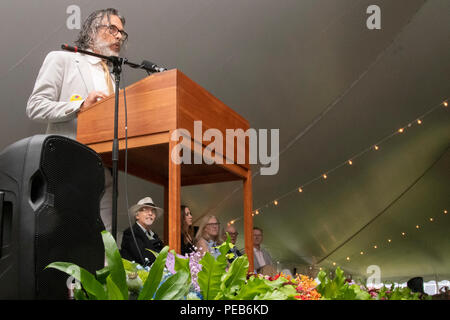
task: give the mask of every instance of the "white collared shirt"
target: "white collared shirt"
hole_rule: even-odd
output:
[[[137,225],[143,230],[146,235],[150,236],[151,239],[150,240],[154,239],[154,232],[150,230],[145,229],[139,222],[136,222]]]
[[[100,58],[88,55],[84,55],[89,63],[89,68],[91,73],[95,91],[100,91],[106,94],[107,95],[109,95],[109,90],[106,82],[103,68],[101,64],[101,60]],[[114,80],[112,74],[111,77],[114,85]],[[115,90],[114,86],[113,84],[113,89]]]

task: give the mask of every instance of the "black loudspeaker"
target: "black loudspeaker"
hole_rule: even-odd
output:
[[[36,135],[16,142],[4,149],[0,157],[0,299],[68,299],[68,277],[65,273],[52,269],[43,269],[49,264],[57,261],[74,263],[93,273],[104,267],[104,250],[101,233],[104,228],[100,215],[100,201],[104,191],[104,168],[100,157],[92,149],[71,139],[54,135]]]

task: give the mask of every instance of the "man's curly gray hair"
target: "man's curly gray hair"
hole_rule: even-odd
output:
[[[125,18],[121,15],[117,9],[112,8],[108,8],[95,11],[89,15],[89,16],[84,22],[80,32],[78,38],[74,43],[81,49],[92,49],[97,32],[99,26],[101,25],[104,18],[106,16],[110,25],[110,16],[117,16],[121,21],[124,26],[125,24]]]

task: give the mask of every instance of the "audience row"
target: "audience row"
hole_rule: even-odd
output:
[[[122,237],[121,252],[122,257],[126,259],[140,264],[144,266],[150,266],[154,262],[156,258],[152,251],[158,253],[164,246],[164,244],[156,233],[152,230],[152,226],[156,219],[162,216],[163,210],[155,205],[150,197],[145,197],[139,201],[129,209],[129,214],[135,217],[135,224],[125,230]],[[208,252],[215,257],[219,256],[220,252],[217,247],[226,240],[228,232],[231,242],[234,246],[230,251],[236,257],[240,256],[244,253],[239,250],[236,245],[238,233],[233,225],[228,225],[222,229],[220,223],[216,216],[210,215],[204,216],[200,221],[198,227],[193,225],[193,217],[189,207],[183,205],[181,208],[181,255],[188,255],[195,252],[200,252],[202,255]],[[260,246],[263,240],[263,230],[256,227],[253,229],[254,261],[255,272],[269,275],[273,275],[277,272],[273,265],[272,259],[269,253]],[[233,258],[228,261],[232,262]]]

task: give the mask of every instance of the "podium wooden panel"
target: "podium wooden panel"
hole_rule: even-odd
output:
[[[173,148],[181,143],[190,150],[192,162],[195,155],[202,155],[206,146],[212,141],[199,141],[195,138],[194,121],[202,121],[202,134],[208,129],[219,129],[225,141],[226,129],[241,129],[245,132],[249,127],[249,122],[242,117],[180,71],[174,69],[164,72],[151,75],[133,84],[126,88],[128,139],[128,161],[127,170],[131,174],[151,182],[164,186],[165,202],[165,238],[171,248],[180,253],[180,202],[181,186],[242,180],[244,185],[244,216],[245,248],[250,264],[250,270],[253,270],[252,205],[251,169],[248,161],[249,149],[247,139],[244,148],[238,148],[236,138],[233,145],[224,143],[222,154],[212,154],[222,160],[222,163],[178,164],[172,161],[170,155]],[[111,160],[114,123],[114,95],[107,98],[78,113],[77,140],[95,150],[102,158],[106,166],[112,166]],[[119,108],[119,169],[124,171],[125,147],[125,107],[123,97],[123,90],[121,90]],[[172,133],[178,129],[186,129],[190,134],[191,139],[182,138],[176,142],[171,140]],[[226,159],[227,151],[233,147],[234,159]],[[245,151],[245,163],[239,164],[237,160]]]

